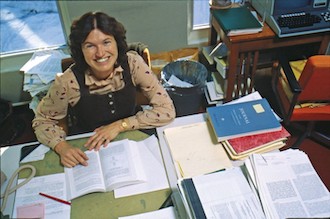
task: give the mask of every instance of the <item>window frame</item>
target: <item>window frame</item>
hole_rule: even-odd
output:
[[[51,46],[39,48],[31,49],[24,49],[16,51],[6,52],[0,53],[1,64],[3,60],[3,58],[6,59],[10,57],[18,57],[27,55],[31,55],[36,51],[43,49],[51,50],[55,50],[60,49],[64,51],[68,49],[67,38],[68,35],[67,34],[63,20],[63,14],[61,9],[62,5],[61,3],[60,5],[60,1],[55,0],[55,1],[59,16],[61,27],[63,34],[63,36],[65,40],[65,44],[61,45]]]
[[[188,17],[187,22],[188,20],[187,29],[188,45],[196,45],[207,44],[209,40],[210,24],[208,25],[194,26],[193,22],[194,10],[194,1],[201,1],[199,0],[190,0],[188,3],[188,12]]]

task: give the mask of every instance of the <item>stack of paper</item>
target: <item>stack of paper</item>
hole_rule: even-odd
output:
[[[282,126],[281,130],[272,132],[246,136],[242,137],[235,138],[223,141],[222,144],[225,148],[232,160],[240,159],[244,159],[251,154],[256,153],[261,153],[268,152],[273,150],[278,149],[286,145],[286,142],[290,136],[290,133]]]
[[[51,83],[55,78],[55,74],[62,72],[61,64],[61,60],[70,56],[66,54],[60,50],[42,50],[40,51],[36,51],[30,59],[20,70],[20,71],[24,72],[24,81],[23,90],[29,92],[32,98],[32,101],[29,107],[34,110],[36,106],[39,101],[47,92],[49,88]]]
[[[236,167],[234,168],[209,174],[197,176],[189,179],[183,179],[178,182],[179,191],[181,192],[185,207],[191,218],[199,219],[214,218],[235,218],[256,219],[254,218],[264,219],[265,217],[261,204],[255,191],[249,184],[240,167]]]
[[[304,152],[297,150],[290,149],[285,151],[262,154],[253,154],[246,160],[245,165],[224,170],[209,174],[201,175],[190,178],[178,180],[178,185],[179,191],[183,201],[184,206],[191,218],[203,219],[210,218],[258,218],[275,219],[298,218],[330,218],[330,194],[328,190],[317,174],[308,157]]]
[[[267,218],[330,218],[330,194],[313,167],[307,155],[302,151],[290,149],[285,151],[269,153],[261,155],[259,154],[252,154],[246,162],[246,166],[259,193],[261,202]]]
[[[273,111],[267,103],[267,102],[264,98],[264,101],[258,92],[255,92],[239,99],[227,103],[221,106],[209,108],[208,111],[213,110],[213,113],[217,115],[212,117],[214,118],[209,117],[215,132],[218,136],[218,139],[226,150],[230,158],[234,160],[243,159],[253,153],[262,153],[271,151],[283,147],[290,136],[289,132],[279,123],[280,119]],[[262,128],[257,130],[255,126],[259,126],[264,122],[269,123],[271,120],[273,124],[272,128]],[[262,119],[259,117],[266,113],[268,110],[268,119]],[[252,114],[248,113],[249,112],[245,105],[251,106]],[[217,130],[220,134],[226,132],[230,134],[221,136],[217,134]],[[225,109],[225,113],[222,113],[220,109]],[[260,102],[266,102],[265,104]]]
[[[222,58],[227,56],[228,50],[227,46],[223,43],[221,42],[216,45],[206,46],[202,48],[202,53],[208,62],[209,65],[213,65],[216,57],[218,58]]]
[[[217,72],[212,72],[211,75],[213,80],[206,83],[206,88],[204,94],[205,92],[206,99],[209,105],[217,104],[222,104],[222,102],[225,96],[224,93],[226,82],[224,78]]]

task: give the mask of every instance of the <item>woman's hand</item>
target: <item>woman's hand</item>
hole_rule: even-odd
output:
[[[117,137],[117,136],[120,132],[124,131],[124,129],[121,124],[121,120],[117,121],[108,125],[102,126],[94,130],[95,134],[89,138],[85,145],[86,149],[87,147],[89,151],[93,149],[97,151],[99,150],[102,145],[107,146],[113,139]]]
[[[78,148],[71,146],[68,142],[64,141],[56,145],[54,149],[57,154],[59,154],[61,162],[65,167],[69,167],[70,168],[75,166],[78,164],[80,164],[84,166],[86,166],[89,164],[87,162],[88,158],[86,154]]]

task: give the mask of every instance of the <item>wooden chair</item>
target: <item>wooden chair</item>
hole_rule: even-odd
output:
[[[304,60],[293,61],[289,62],[287,58],[283,55],[279,58],[279,62],[275,63],[273,69],[272,88],[275,94],[283,119],[284,125],[296,125],[293,127],[302,127],[301,124],[308,124],[304,128],[304,132],[291,147],[298,148],[300,144],[306,137],[310,137],[329,147],[330,143],[330,138],[327,136],[315,130],[315,123],[321,121],[330,121],[330,55],[316,55]]]

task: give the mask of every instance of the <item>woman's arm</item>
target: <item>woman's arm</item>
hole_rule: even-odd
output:
[[[165,125],[171,122],[175,117],[175,110],[173,102],[167,92],[161,84],[156,75],[152,71],[148,65],[143,61],[142,57],[137,54],[133,53],[128,53],[128,60],[131,71],[133,82],[136,86],[138,86],[149,101],[149,104],[152,108],[138,113],[134,116],[128,118],[128,122],[130,126],[136,129],[152,128]]]

